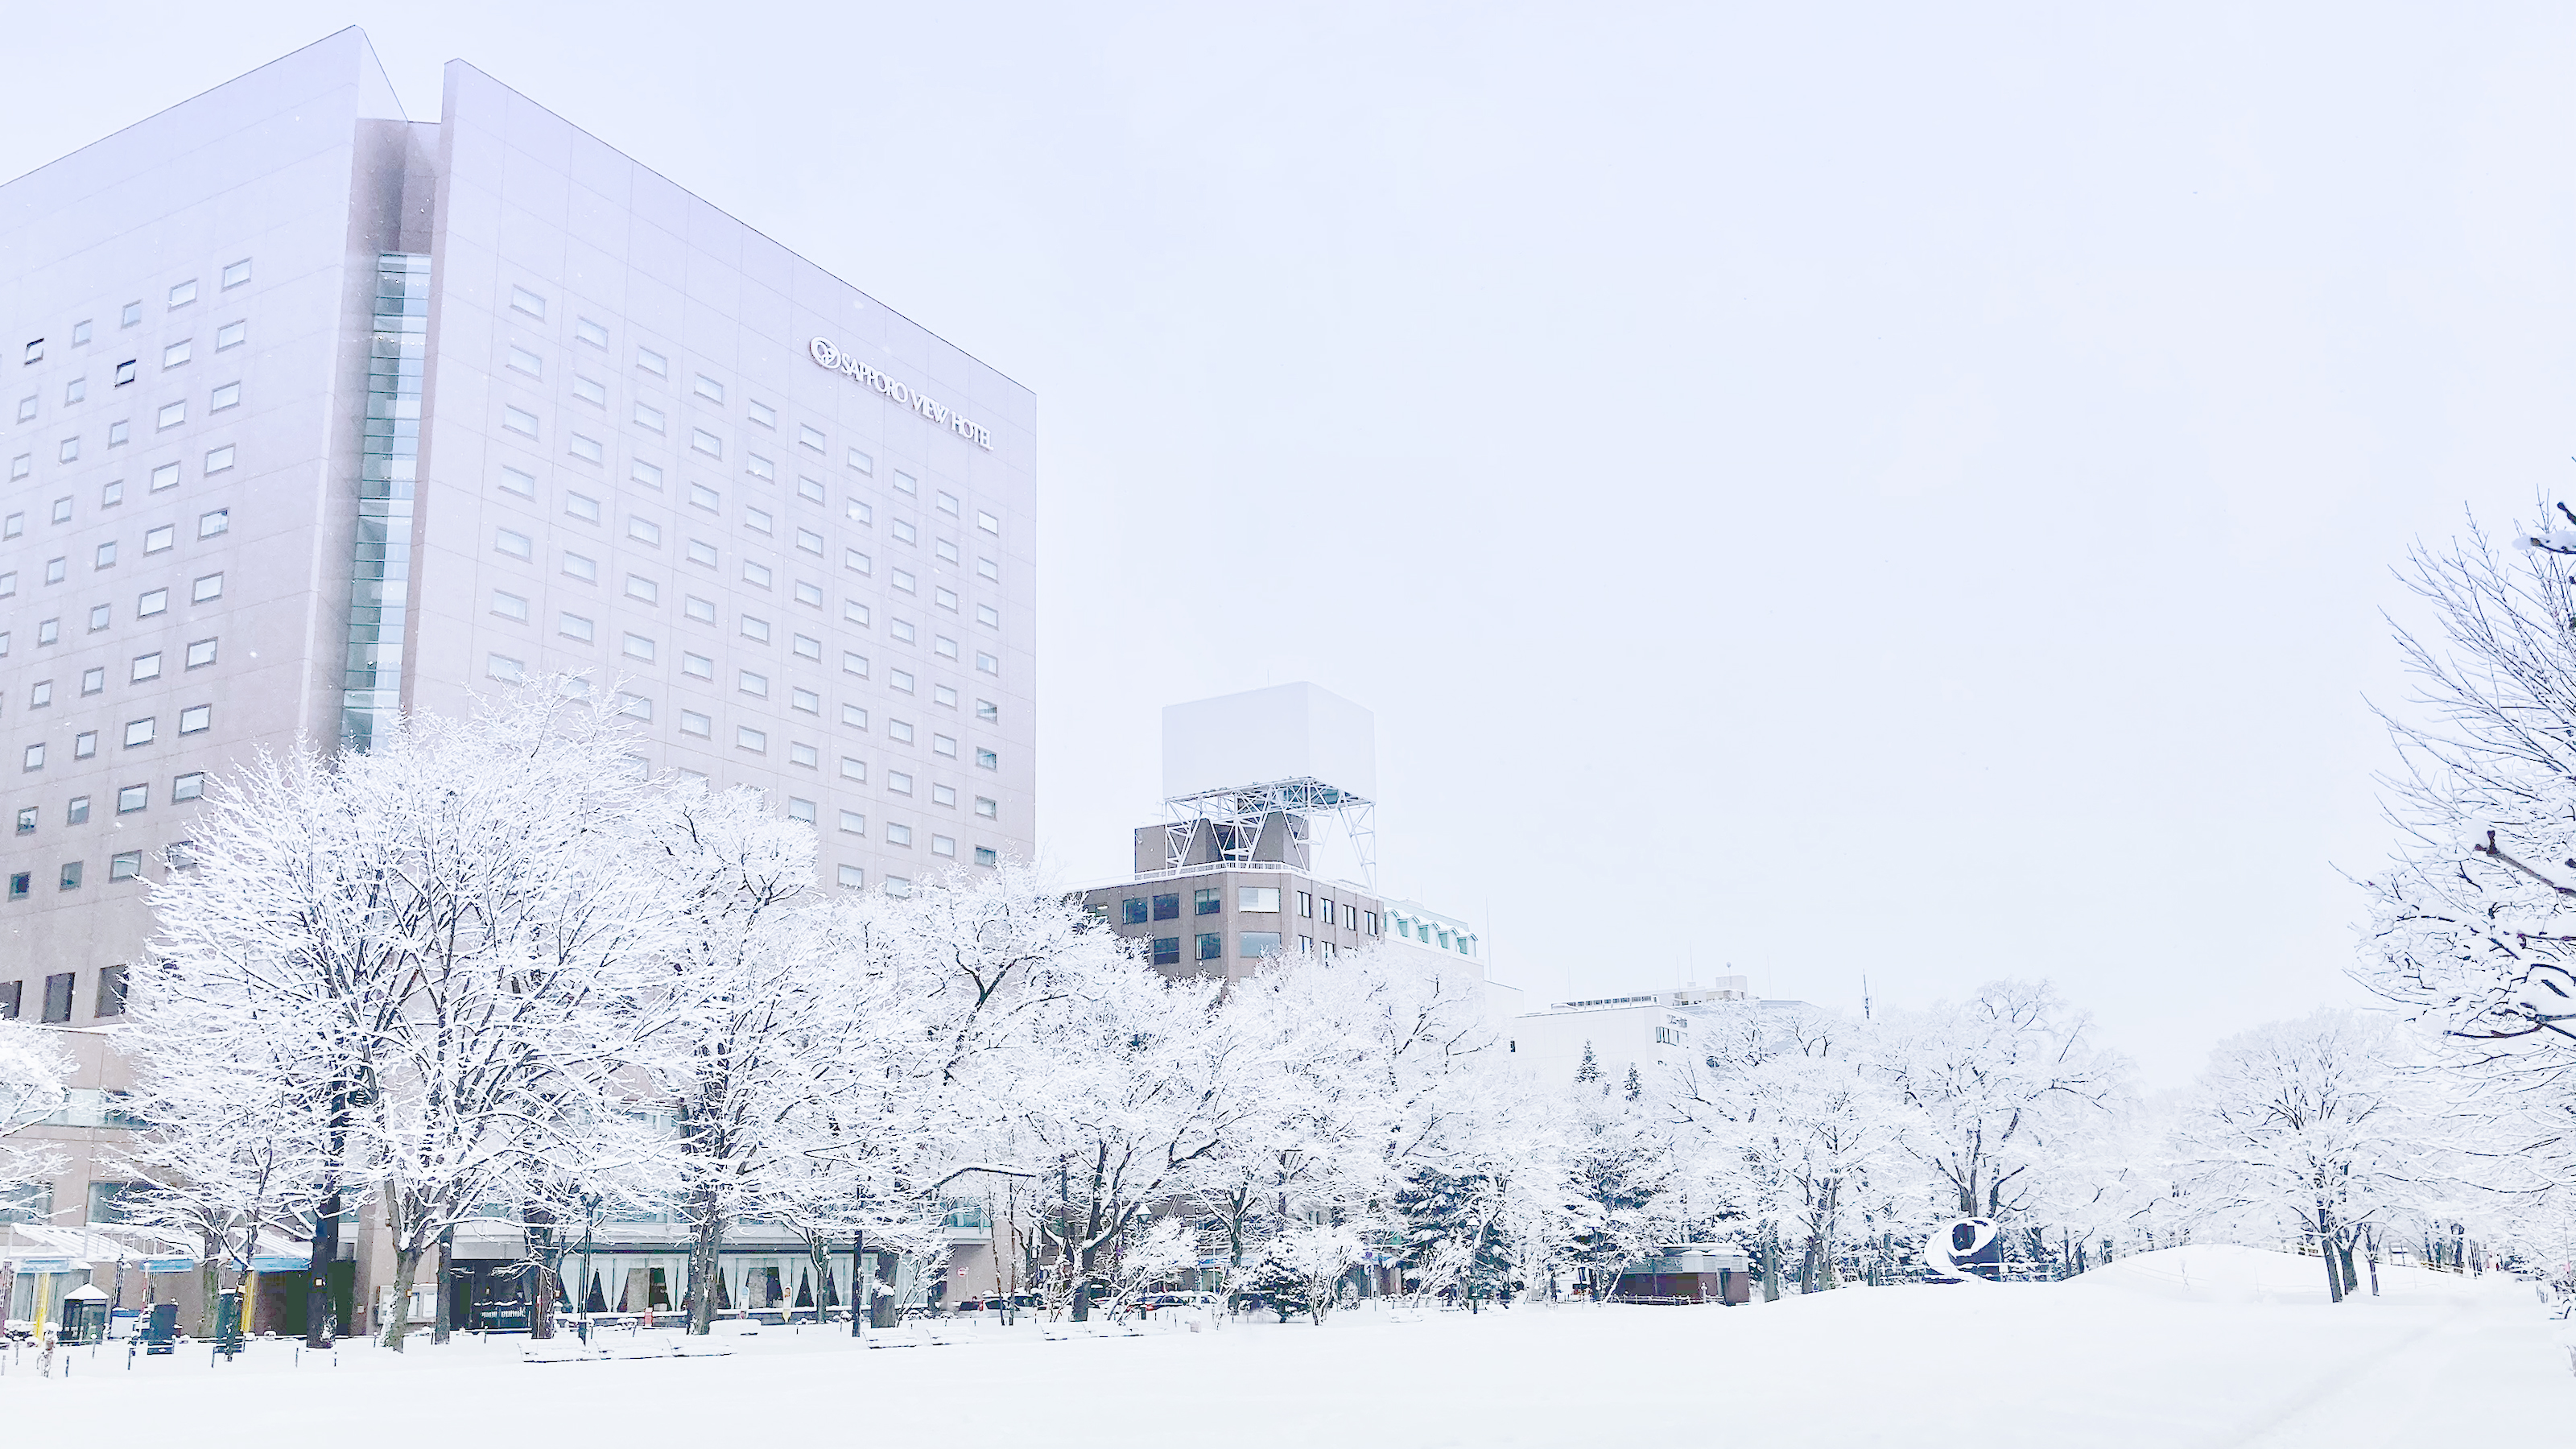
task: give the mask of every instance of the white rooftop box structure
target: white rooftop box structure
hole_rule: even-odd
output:
[[[1285,780],[1313,779],[1368,800],[1375,797],[1374,719],[1370,710],[1310,683],[1298,682],[1168,706],[1163,711],[1164,797],[1178,799],[1212,791]]]

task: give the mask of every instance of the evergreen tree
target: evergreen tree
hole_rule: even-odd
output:
[[[1513,1257],[1501,1219],[1502,1195],[1499,1184],[1485,1174],[1457,1176],[1426,1168],[1413,1173],[1395,1195],[1394,1207],[1404,1226],[1406,1260],[1419,1273],[1424,1291],[1457,1291],[1472,1303],[1493,1297],[1508,1282]]]

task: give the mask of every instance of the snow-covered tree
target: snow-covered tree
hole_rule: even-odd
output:
[[[27,1128],[60,1111],[65,1104],[73,1066],[72,1056],[52,1033],[33,1025],[10,1020],[0,1022],[0,1193],[53,1177],[64,1165],[60,1154],[19,1135]]]
[[[2576,702],[2576,531],[2518,530],[2519,553],[2477,529],[2473,518],[2467,538],[2410,551],[2403,578],[2433,618],[2428,631],[2398,628],[2397,641],[2419,689],[2411,716],[2384,715],[2401,762],[2383,782],[2402,838],[2392,860],[2367,882],[2371,916],[2357,974],[2365,984],[2451,1036],[2467,1057],[2514,1069],[2517,1058],[2556,1073],[2576,1066]]]
[[[2116,1099],[2127,1069],[2125,1060],[2094,1044],[2089,1016],[2068,1005],[2049,984],[2006,980],[1987,984],[1968,1000],[1894,1018],[1884,1025],[1876,1054],[1879,1072],[1898,1102],[1898,1146],[1945,1186],[1960,1214],[2007,1221],[2027,1207],[2058,1143],[2096,1124]]]
[[[2382,1015],[2324,1009],[2300,1020],[2268,1024],[2220,1044],[2177,1125],[2178,1163],[2199,1215],[2260,1226],[2287,1221],[2321,1247],[2332,1299],[2338,1302],[2357,1285],[2352,1256],[2368,1231],[2458,1184],[2453,1155],[2471,1120],[2442,1110],[2437,1082],[2421,1068],[2397,1024]]]
[[[212,789],[198,825],[196,867],[172,874],[153,894],[167,966],[143,976],[135,1010],[145,1019],[199,1012],[237,1032],[264,1063],[295,1063],[295,1084],[343,1136],[331,1170],[343,1181],[364,1180],[380,1205],[396,1251],[392,1302],[405,1304],[422,1262],[448,1229],[489,1203],[516,1201],[541,1157],[577,1157],[581,1138],[624,1111],[619,1073],[666,1024],[670,999],[656,973],[672,920],[654,876],[635,867],[645,785],[632,779],[617,719],[542,682],[480,703],[469,718],[412,717],[361,754],[265,756]],[[398,1307],[385,1326],[385,1343],[401,1348],[408,1318]]]

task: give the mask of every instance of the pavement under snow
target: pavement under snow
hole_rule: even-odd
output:
[[[719,1445],[740,1443],[1115,1446],[1560,1446],[1653,1443],[2069,1449],[2570,1443],[2576,1388],[2560,1333],[2529,1284],[2382,1268],[2381,1296],[2330,1307],[2315,1260],[2207,1245],[2138,1256],[2064,1284],[1853,1289],[1737,1309],[1540,1305],[1478,1315],[1354,1310],[1325,1325],[1236,1322],[1211,1330],[1157,1322],[1137,1336],[1045,1338],[1063,1327],[965,1328],[953,1342],[862,1350],[838,1333],[808,1329],[695,1342],[725,1356],[529,1363],[523,1337],[418,1347],[400,1358],[359,1344],[319,1357],[268,1343],[219,1368],[201,1346],[128,1366],[123,1348],[73,1351],[70,1378],[40,1379],[33,1353],[12,1354],[0,1383],[0,1424],[9,1443],[138,1442],[266,1446],[356,1434],[371,1442]],[[667,1334],[605,1337],[615,1354],[662,1353]]]

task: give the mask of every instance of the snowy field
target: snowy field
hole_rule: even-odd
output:
[[[1235,1323],[1211,1332],[1158,1323],[1137,1336],[1045,1340],[1036,1325],[967,1331],[956,1343],[861,1351],[837,1333],[771,1331],[702,1343],[726,1357],[529,1364],[523,1338],[418,1349],[401,1358],[353,1345],[338,1363],[270,1343],[217,1370],[201,1348],[127,1367],[123,1350],[78,1351],[70,1379],[38,1379],[34,1355],[14,1356],[0,1389],[7,1442],[37,1444],[101,1436],[206,1446],[271,1445],[329,1431],[569,1445],[753,1443],[1135,1446],[1603,1445],[2068,1446],[2419,1446],[2571,1443],[2576,1387],[2558,1332],[2527,1284],[2383,1269],[2383,1297],[2327,1306],[2315,1261],[2234,1248],[2200,1247],[2143,1255],[2063,1285],[1855,1290],[1744,1308],[1526,1307],[1485,1315],[1352,1312],[1324,1326]],[[652,1351],[661,1336],[616,1336],[616,1353]]]

